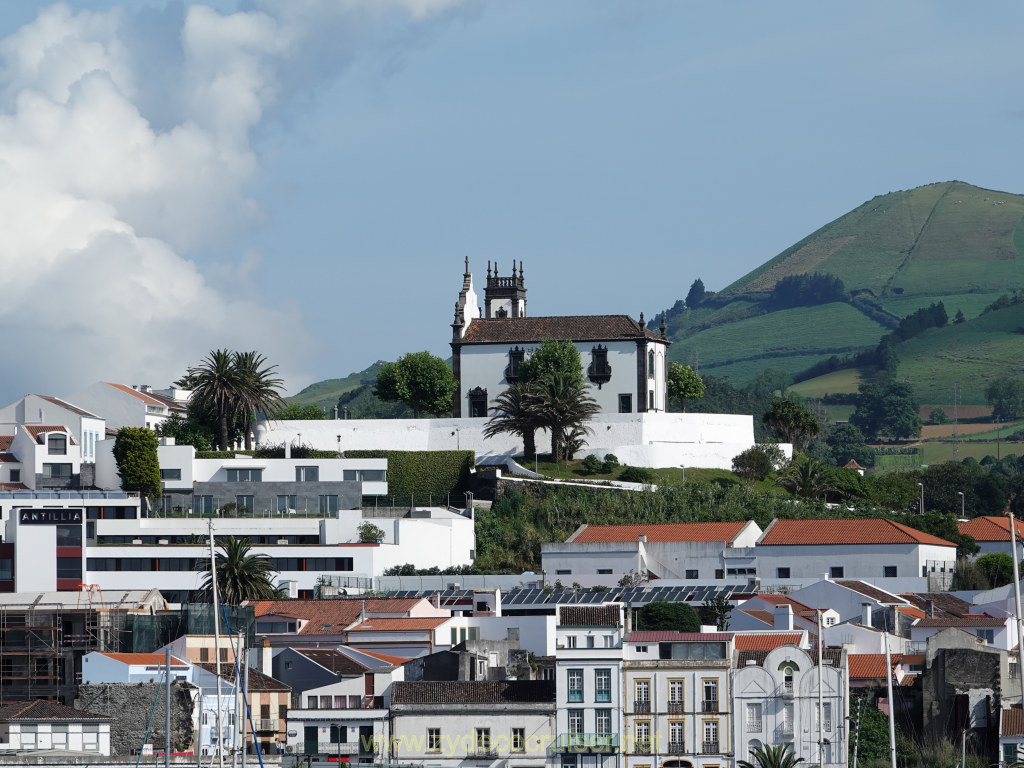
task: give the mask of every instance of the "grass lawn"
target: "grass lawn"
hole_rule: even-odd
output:
[[[805,398],[820,398],[827,394],[848,393],[856,393],[862,380],[862,375],[859,369],[850,368],[839,370],[811,379],[791,385],[788,391]]]

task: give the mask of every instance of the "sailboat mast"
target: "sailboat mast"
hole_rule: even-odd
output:
[[[213,526],[212,521],[208,521],[212,592],[212,606],[214,618],[214,637],[216,680],[217,691],[216,698],[216,711],[215,720],[217,731],[217,750],[219,767],[224,768],[222,714],[222,699],[220,645],[219,632],[220,628],[219,619],[219,607],[218,584],[215,555]]]

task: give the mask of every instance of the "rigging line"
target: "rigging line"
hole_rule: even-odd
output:
[[[143,740],[143,744],[147,744],[154,715],[160,696],[161,688],[158,686],[157,691],[150,714]],[[170,669],[170,665],[168,664],[165,671],[165,676],[164,686],[169,686]],[[142,755],[142,749],[140,748],[134,768],[138,768]]]
[[[239,652],[237,648],[234,648],[234,636],[231,632],[231,623],[227,615],[227,607],[221,602],[220,609],[224,616],[224,628],[227,632],[228,641],[234,651],[234,681],[238,686],[238,681],[242,679],[242,675],[239,671]],[[246,718],[249,722],[249,727],[253,729],[253,743],[256,743],[256,725],[253,721],[253,711],[249,704],[248,679],[242,687],[242,700],[246,708]],[[256,750],[256,757],[259,761],[260,768],[263,768],[263,754],[260,750]],[[246,642],[249,642],[249,633],[246,631]],[[246,744],[242,744],[242,749],[245,749]]]

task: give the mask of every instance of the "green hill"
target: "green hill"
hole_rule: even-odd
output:
[[[361,386],[374,383],[383,361],[378,361],[360,372],[350,374],[346,377],[342,378],[324,380],[310,385],[295,395],[285,399],[289,402],[301,405],[316,404],[328,412],[337,404],[340,396]]]
[[[985,190],[955,180],[879,196],[828,224],[693,308],[669,310],[670,359],[690,364],[698,363],[702,374],[730,377],[735,384],[748,383],[759,370],[770,366],[795,374],[823,358],[872,346],[903,317],[934,302],[943,302],[951,319],[959,309],[969,319],[978,317],[984,308],[1000,296],[1024,285],[1024,196]],[[810,273],[826,273],[842,280],[843,294],[830,303],[795,307],[779,307],[778,281]],[[921,347],[937,330],[907,344],[900,356],[912,378],[920,378],[923,387],[941,390],[949,376],[938,371],[940,358],[920,363],[916,356],[938,353]],[[979,353],[981,369],[991,349],[993,368],[1005,361],[1005,351],[985,345]],[[970,331],[1004,325],[991,319]]]

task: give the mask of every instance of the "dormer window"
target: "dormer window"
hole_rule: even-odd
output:
[[[587,371],[589,380],[598,385],[599,390],[603,383],[610,381],[612,370],[608,360],[608,351],[606,346],[599,344],[592,349],[592,359]]]
[[[63,434],[50,434],[47,439],[48,453],[51,455],[67,455],[67,436]]]
[[[518,382],[520,374],[520,367],[525,358],[525,350],[517,346],[509,350],[509,362],[505,370],[505,379],[510,384]]]

